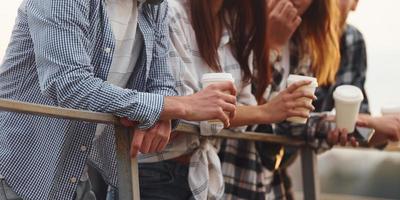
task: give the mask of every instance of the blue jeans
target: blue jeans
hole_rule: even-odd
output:
[[[9,186],[6,182],[4,178],[0,177],[0,200],[22,200]]]
[[[77,200],[96,200],[96,198],[92,190],[92,188],[91,184],[89,180],[85,181],[79,181],[75,195],[74,199]],[[0,200],[22,200],[22,198],[17,195],[10,187],[6,182],[5,178],[0,177]]]
[[[86,180],[88,181],[79,181],[76,193],[75,194],[75,200],[96,200],[96,197],[93,191],[92,190],[92,186],[90,180]]]
[[[142,200],[185,200],[194,199],[188,183],[188,172],[189,166],[180,164],[174,161],[169,160],[155,163],[145,163],[139,164],[139,171],[140,193]]]

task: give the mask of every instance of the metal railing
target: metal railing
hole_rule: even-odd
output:
[[[50,117],[106,124],[114,124],[116,133],[116,147],[118,171],[118,191],[120,200],[140,200],[138,165],[137,159],[130,158],[129,152],[131,137],[127,128],[123,127],[118,118],[110,114],[99,113],[87,111],[75,110],[28,103],[9,100],[0,98],[0,110],[12,112],[46,116]],[[223,130],[218,135],[213,137],[220,138],[267,142],[297,147],[301,150],[301,163],[303,181],[304,199],[309,200],[318,200],[320,196],[320,188],[317,170],[317,154],[302,140],[270,134],[251,132],[240,133],[227,130]],[[199,127],[188,125],[180,125],[177,129],[177,131],[188,134],[199,134]]]

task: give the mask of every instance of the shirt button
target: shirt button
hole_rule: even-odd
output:
[[[83,145],[80,147],[81,152],[82,151],[83,152],[87,151],[87,147]]]
[[[111,48],[105,48],[104,50],[106,54],[107,52],[107,54],[111,52]]]
[[[76,177],[72,177],[71,179],[70,177],[70,182],[73,183],[73,184],[77,182],[77,178]]]

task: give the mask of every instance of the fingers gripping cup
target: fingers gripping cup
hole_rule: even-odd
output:
[[[287,80],[287,85],[288,87],[293,84],[297,82],[306,80],[307,81],[311,81],[311,83],[302,87],[299,88],[295,91],[305,91],[311,94],[314,94],[317,87],[318,87],[318,83],[316,78],[312,77],[297,75],[289,75],[288,79]],[[306,123],[308,118],[296,117],[291,117],[286,120],[295,123],[304,124]],[[308,104],[312,105],[312,99],[303,97],[298,100],[304,101]],[[308,112],[310,111],[304,108],[296,108],[294,109],[300,111],[304,112]]]
[[[350,133],[354,132],[355,126],[361,103],[364,98],[362,91],[358,87],[350,85],[344,85],[336,88],[333,94],[333,97],[335,101],[336,119],[337,128],[342,129],[344,128]]]
[[[234,83],[234,78],[233,80],[232,74],[228,73],[207,73],[203,75],[201,81],[203,89],[209,86],[209,85],[224,82],[229,82]],[[222,124],[223,127],[223,123],[219,120],[215,120],[217,119],[213,120],[209,120],[208,123],[213,124]],[[229,90],[228,92],[227,90],[226,93],[230,94]],[[229,115],[229,113],[226,114]]]

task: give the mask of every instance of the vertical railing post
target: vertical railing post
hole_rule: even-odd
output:
[[[320,190],[319,180],[318,176],[317,165],[317,156],[314,150],[307,146],[301,148],[301,160],[302,172],[303,184],[304,196],[304,200],[319,200]]]
[[[138,163],[136,158],[131,158],[129,153],[130,149],[131,139],[128,129],[123,127],[115,126],[116,143],[117,149],[116,154],[117,152],[118,180],[118,192],[119,200],[140,200],[139,180],[138,167]]]

